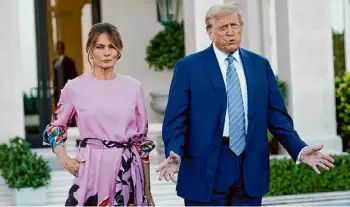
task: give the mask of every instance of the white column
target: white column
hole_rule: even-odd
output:
[[[219,4],[224,2],[224,0],[184,0],[183,3],[184,28],[185,38],[185,51],[186,55],[191,54],[206,48],[211,44],[211,40],[210,40],[206,31],[205,18],[206,13],[210,7],[215,4]]]
[[[270,53],[270,63],[273,70],[276,75],[278,75],[278,59],[277,50],[276,23],[276,17],[275,8],[276,10],[275,4],[275,0],[269,0],[269,6],[268,10],[269,16],[269,35],[270,33],[269,39],[270,47],[269,45]]]
[[[334,96],[334,75],[331,21],[330,14],[330,0],[276,0],[276,14],[277,34],[279,77],[283,80],[287,81],[289,88],[289,111],[294,121],[295,127],[302,138],[310,145],[323,144],[326,152],[341,152],[342,148],[341,139],[336,133],[335,97]]]
[[[0,24],[2,28],[2,31],[0,35],[0,41],[1,45],[0,50],[0,60],[1,64],[0,71],[0,114],[1,114],[0,121],[0,142],[5,142],[15,136],[24,136],[24,118],[22,94],[22,84],[21,61],[20,34],[19,27],[18,0],[12,0],[10,1],[3,1],[0,10]]]
[[[344,16],[344,33],[345,55],[346,67],[346,71],[350,72],[350,1],[348,0],[343,0]]]
[[[278,71],[277,62],[275,35],[276,31],[275,30],[276,25],[275,22],[275,15],[274,9],[275,7],[274,0],[225,0],[225,3],[234,2],[238,3],[241,11],[244,24],[243,28],[243,32],[242,47],[264,56],[269,60],[273,70],[276,75]]]
[[[264,47],[265,49],[264,40],[269,37],[264,32],[268,30],[268,26],[269,26],[268,22],[263,20],[267,20],[266,12],[263,8],[264,2],[267,3],[267,0],[225,0],[225,3],[234,2],[238,3],[239,6],[242,13],[243,23],[244,21],[243,32],[242,47],[264,56],[266,56]]]

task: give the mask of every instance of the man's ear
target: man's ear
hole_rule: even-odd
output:
[[[212,40],[211,35],[212,37],[212,33],[211,28],[208,28],[207,26],[206,30],[208,35],[211,40]]]

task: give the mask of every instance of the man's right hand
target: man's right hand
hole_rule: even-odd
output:
[[[156,170],[159,174],[159,180],[162,180],[163,178],[164,177],[166,181],[169,181],[169,177],[173,182],[176,182],[176,179],[174,175],[178,172],[179,167],[181,160],[180,156],[175,153],[172,150],[170,153],[170,156],[161,163],[161,164]]]

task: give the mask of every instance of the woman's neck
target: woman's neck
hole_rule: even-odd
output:
[[[114,68],[106,69],[98,68],[94,68],[92,74],[93,72],[94,77],[99,80],[111,80],[115,78],[116,74],[113,69]]]

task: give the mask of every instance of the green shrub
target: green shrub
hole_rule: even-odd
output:
[[[267,196],[288,195],[293,194],[297,194],[319,192],[324,192],[341,191],[350,190],[350,154],[346,155],[340,155],[332,156],[335,160],[335,167],[329,170],[330,171],[321,170],[321,175],[316,174],[312,169],[303,164],[297,165],[290,159],[272,159],[270,163],[271,168],[270,173],[271,177],[270,184],[270,190]]]
[[[342,76],[339,76],[335,78],[336,90],[335,95],[336,93],[336,104],[337,124],[338,132],[342,137],[349,136],[350,134],[350,74],[349,72],[345,72]]]
[[[286,103],[287,101],[287,91],[288,89],[287,84],[286,82],[279,79],[277,75],[276,77],[276,81],[277,80],[280,91],[282,96],[285,101]]]
[[[161,71],[165,69],[173,70],[177,61],[182,58],[185,54],[184,39],[184,33],[183,22],[179,23],[174,22],[170,22],[165,24],[165,28],[156,35],[150,42],[147,48],[146,59],[145,59],[149,65],[150,68],[154,68],[157,71]]]
[[[8,148],[7,144],[0,144],[0,172],[1,170],[5,165],[5,161],[7,160]]]
[[[282,96],[286,104],[287,104],[287,91],[288,89],[287,84],[286,82],[279,79],[278,76],[275,76],[276,79],[280,90]],[[273,138],[273,136],[269,130],[268,129],[267,135],[269,143]]]
[[[344,37],[344,33],[334,32],[333,33],[333,42],[334,60],[334,67],[335,75],[337,76],[341,76],[345,71],[346,66],[345,65],[345,50]]]
[[[18,189],[27,187],[38,188],[43,186],[47,186],[51,180],[51,169],[46,161],[43,160],[43,158],[30,150],[29,143],[24,139],[17,137],[10,140],[7,150],[6,159],[3,163],[3,165],[0,169],[3,177],[9,188]]]

